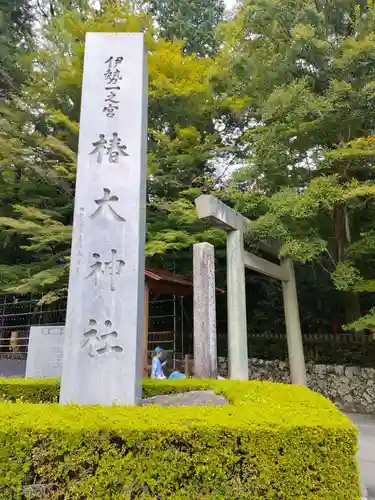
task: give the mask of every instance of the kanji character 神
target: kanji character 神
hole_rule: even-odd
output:
[[[101,277],[110,277],[110,287],[111,291],[115,291],[115,287],[116,285],[115,281],[117,276],[121,275],[122,270],[125,265],[125,261],[121,259],[116,259],[117,250],[113,249],[111,251],[111,261],[102,261],[99,253],[93,253],[92,255],[95,260],[94,264],[90,266],[91,271],[86,278],[94,277],[96,285],[98,285]]]

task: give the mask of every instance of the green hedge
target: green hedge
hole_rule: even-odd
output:
[[[0,401],[39,403],[57,403],[59,398],[60,384],[60,379],[38,379],[16,378],[4,378],[0,377]],[[193,379],[186,379],[178,381],[166,381],[156,383],[150,379],[143,380],[143,397],[150,397],[163,394],[170,394],[189,391],[206,389],[210,387],[210,382]]]
[[[52,379],[2,378],[0,376],[0,401],[15,401],[35,403],[49,403],[58,402],[60,386],[59,383],[59,379]]]
[[[99,407],[61,406],[57,404],[0,403],[0,499],[78,500],[119,499],[233,499],[273,499],[356,500],[360,499],[357,464],[355,459],[357,436],[352,423],[323,397],[304,388],[266,382],[205,381],[193,380],[178,381],[146,381],[143,393],[148,396],[199,389],[211,389],[226,396],[231,404],[218,407]],[[34,400],[40,395],[46,400],[57,397],[58,381],[22,381],[0,381],[0,393],[10,395],[11,391],[24,399]]]

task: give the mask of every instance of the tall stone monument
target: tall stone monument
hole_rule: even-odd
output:
[[[147,122],[147,71],[143,35],[139,33],[88,33],[86,37],[79,142],[79,147],[67,315],[65,331],[60,403],[112,405],[116,404],[131,405],[137,403],[141,395],[144,289],[144,256]]]

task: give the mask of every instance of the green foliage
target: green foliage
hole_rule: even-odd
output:
[[[100,10],[82,3],[79,8],[69,9],[54,3],[54,16],[48,16],[42,27],[43,48],[33,53],[33,65],[39,69],[31,75],[19,98],[9,101],[0,114],[3,124],[0,134],[0,244],[3,248],[0,278],[0,290],[4,293],[35,293],[43,295],[43,301],[51,301],[66,293],[68,280],[74,197],[79,114],[85,35],[87,31],[144,31],[148,54],[149,84],[149,133],[147,254],[152,261],[169,254],[173,260],[177,251],[187,253],[192,244],[207,237],[212,241],[223,241],[223,237],[199,224],[195,214],[193,201],[202,191],[214,188],[215,183],[212,159],[225,153],[220,136],[214,132],[213,119],[217,106],[213,96],[211,78],[215,64],[211,58],[184,54],[182,40],[168,41],[156,38],[151,17],[144,11],[133,11],[127,3],[121,6],[112,2],[101,4]]]
[[[184,50],[190,53],[194,52],[202,56],[211,55],[217,51],[218,47],[218,42],[215,36],[215,29],[223,17],[224,11],[224,0],[197,0],[193,2],[186,0],[150,0],[149,4],[151,11],[154,15],[159,28],[160,36],[168,40],[185,40]]]
[[[268,208],[267,212],[251,223],[252,233],[256,236],[263,238],[270,236],[284,241],[280,255],[304,262],[315,258],[321,254],[328,251],[327,237],[322,232],[322,226],[323,218],[334,218],[336,209],[346,204],[347,209],[355,209],[362,198],[373,198],[375,194],[375,186],[372,182],[360,183],[354,179],[343,184],[337,175],[321,176],[313,179],[303,191],[297,188],[288,188],[280,190],[267,199]],[[348,254],[355,247],[347,247]],[[338,262],[337,266],[343,263]],[[331,260],[335,260],[334,255]]]
[[[203,193],[215,194],[253,220],[247,244],[255,237],[280,239],[282,243],[281,255],[304,263],[298,285],[304,330],[331,329],[333,322],[357,327],[362,308],[374,306],[375,238],[374,162],[375,130],[375,72],[374,57],[375,5],[373,1],[333,0],[329,2],[290,0],[241,0],[231,18],[215,28],[224,15],[222,0],[105,2],[95,5],[84,0],[40,2],[32,10],[20,0],[12,4],[4,3],[0,20],[0,36],[2,43],[0,89],[6,98],[0,107],[0,293],[34,293],[43,295],[43,302],[52,302],[67,292],[85,32],[90,31],[144,32],[148,53],[149,85],[149,125],[147,225],[147,266],[172,268],[181,273],[191,273],[191,244],[208,240],[217,247],[217,275],[225,288],[224,264],[225,233],[197,220],[193,199]],[[275,307],[266,315],[258,309],[269,307],[267,298],[278,304],[280,291],[258,277],[247,275],[248,294],[260,298],[249,305],[249,326],[264,330],[283,329],[282,310]],[[240,166],[230,181],[219,170],[224,166],[227,176],[233,166]],[[36,16],[38,33],[30,36],[30,24]],[[313,268],[313,278],[305,279]]]
[[[5,0],[1,0],[0,5],[0,44],[1,48],[0,55],[0,102],[11,94],[18,94],[21,84],[27,76],[29,65],[26,55],[32,47],[31,28],[33,17],[31,2],[23,0],[17,0],[10,2]]]
[[[22,379],[12,378],[0,378],[0,401],[4,401],[38,403],[57,403],[59,398],[59,393],[60,387],[58,379],[30,379],[26,378]]]
[[[349,329],[358,330],[356,331],[361,331],[365,329],[374,330],[375,324],[375,308],[371,308],[370,311],[363,316],[357,320],[356,320],[349,324],[346,328]],[[375,286],[374,285],[371,291],[373,292],[375,290]]]
[[[338,290],[349,290],[353,288],[357,284],[360,277],[360,273],[353,265],[351,261],[344,261],[346,262],[339,263],[336,267],[335,271],[332,275],[335,285]]]
[[[375,26],[375,3],[350,0],[325,2],[289,0],[243,0],[236,16],[221,28],[224,44],[219,63],[222,70],[216,77],[218,91],[243,98],[243,107],[235,113],[227,107],[227,133],[237,133],[236,147],[247,165],[233,178],[234,188],[242,192],[246,189],[262,201],[251,214],[254,221],[252,228],[258,237],[276,237],[284,241],[280,254],[302,262],[314,260],[326,268],[342,296],[348,322],[361,315],[358,292],[370,291],[369,280],[375,271],[373,264],[374,247],[370,243],[374,227],[374,198],[375,188],[373,167],[375,118],[374,109],[375,46],[372,39]],[[358,270],[357,283],[343,284],[343,271],[349,259]],[[363,263],[364,252],[369,259]],[[346,292],[351,288],[351,300]]]
[[[0,403],[0,459],[2,474],[0,481],[0,493],[7,498],[21,499],[25,495],[31,498],[48,500],[63,496],[74,499],[157,498],[193,499],[204,498],[270,498],[287,499],[299,496],[308,499],[354,500],[360,498],[358,471],[355,457],[357,437],[353,424],[323,397],[302,387],[256,382],[183,380],[179,381],[147,381],[146,386],[147,395],[199,389],[210,389],[227,397],[231,404],[218,407],[99,407],[62,406],[53,404]]]

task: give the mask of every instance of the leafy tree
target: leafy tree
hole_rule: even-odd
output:
[[[193,201],[202,193],[214,193],[252,219],[252,236],[282,239],[281,253],[303,263],[297,267],[304,329],[325,328],[346,309],[345,321],[360,329],[375,323],[374,311],[358,322],[360,293],[363,306],[371,310],[374,290],[374,185],[373,181],[374,131],[374,46],[371,35],[374,29],[374,4],[344,0],[305,0],[245,0],[233,20],[221,26],[222,44],[217,46],[213,32],[222,14],[221,2],[154,2],[152,18],[140,1],[133,7],[108,1],[95,8],[82,0],[67,3],[59,0],[39,4],[43,17],[37,50],[30,59],[34,71],[21,87],[18,76],[0,112],[0,290],[15,293],[42,293],[47,302],[66,292],[69,267],[84,41],[86,31],[143,31],[147,43],[149,74],[149,119],[147,253],[148,265],[172,267],[182,274],[191,270],[191,244],[207,239],[217,245],[219,279],[223,273],[223,233],[197,221]],[[249,328],[257,330],[283,330],[280,287],[251,274],[247,277],[249,293],[260,300],[249,304]],[[216,167],[235,162],[243,165],[228,184]]]
[[[344,285],[342,281],[353,279],[353,268],[348,265],[361,259],[364,245],[370,253],[368,236],[373,230],[374,189],[371,146],[369,142],[375,128],[374,100],[375,52],[373,33],[375,26],[375,2],[358,2],[350,0],[315,1],[287,0],[245,0],[233,21],[223,28],[225,45],[220,66],[224,69],[217,82],[218,92],[225,96],[241,97],[246,104],[239,111],[228,97],[226,126],[228,133],[238,128],[236,143],[241,156],[247,158],[247,165],[236,174],[234,182],[245,196],[237,195],[237,203],[251,211],[254,219],[253,231],[262,236],[272,236],[283,241],[281,254],[303,262],[316,260],[331,274],[338,289],[345,290],[346,321],[350,322],[359,317],[360,307],[357,292],[362,289]],[[369,263],[360,265],[363,273],[370,275],[374,268]],[[367,141],[367,149],[359,147],[358,141]]]
[[[33,14],[30,2],[23,0],[18,0],[11,2],[5,0],[1,0],[0,5],[0,45],[1,49],[0,54],[0,99],[6,98],[10,92],[17,92],[21,83],[23,82],[28,72],[28,65],[25,55],[31,48],[31,28],[33,20]]]
[[[194,1],[184,0],[151,0],[149,3],[149,9],[154,14],[159,30],[161,37],[170,40],[181,40],[185,41],[184,50],[188,53],[196,53],[202,56],[207,55],[212,55],[218,51],[218,44],[215,34],[215,30],[220,21],[222,21],[225,7],[223,0],[198,0]]]
[[[33,64],[37,69],[29,84],[24,87],[21,97],[9,103],[0,140],[4,147],[0,152],[0,160],[4,167],[1,176],[0,188],[8,198],[0,208],[0,224],[3,243],[10,249],[17,246],[17,259],[10,251],[0,267],[0,276],[3,291],[18,293],[35,292],[44,293],[44,300],[54,300],[60,293],[66,293],[69,262],[78,134],[78,127],[85,32],[90,31],[144,31],[149,55],[149,204],[147,253],[157,261],[159,255],[167,253],[174,259],[174,252],[189,248],[199,238],[223,240],[221,232],[203,228],[197,225],[193,202],[194,197],[214,183],[211,159],[220,154],[220,139],[213,129],[213,117],[216,106],[210,84],[210,76],[215,63],[209,58],[199,58],[182,54],[183,42],[173,42],[155,38],[150,17],[145,12],[135,13],[127,7],[108,2],[99,9],[89,8],[84,12],[73,10],[54,16],[44,27],[44,48],[35,54]]]

